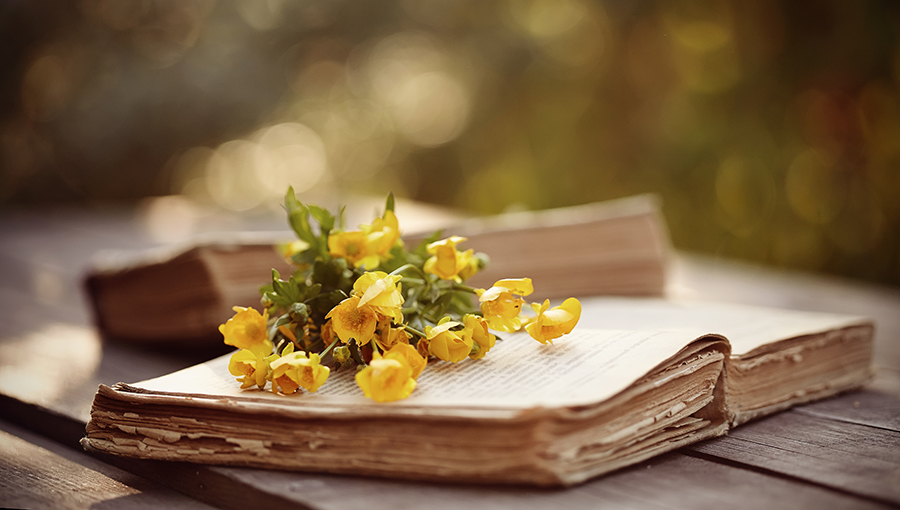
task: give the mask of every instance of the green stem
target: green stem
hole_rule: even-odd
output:
[[[374,352],[379,354],[380,356],[381,352],[382,351],[378,348],[377,343],[374,337],[370,340],[370,344],[373,349]]]
[[[452,286],[453,290],[458,290],[474,294],[476,294],[476,289],[472,287],[465,285],[454,283]]]
[[[399,274],[408,269],[415,267],[412,263],[407,263],[390,272],[389,275],[395,275]]]
[[[335,338],[327,348],[321,353],[320,354],[320,358],[324,358],[333,348],[338,342],[340,338]]]
[[[390,275],[397,275],[411,269],[415,270],[415,272],[425,280],[428,281],[428,276],[417,266],[411,263],[408,263],[401,266],[390,273]]]
[[[412,327],[407,324],[404,324],[403,326],[405,330],[406,330],[422,338],[426,338],[427,336],[425,333]]]

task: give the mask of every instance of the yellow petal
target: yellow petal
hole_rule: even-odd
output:
[[[446,321],[442,320],[438,325],[430,329],[430,330],[427,334],[427,338],[431,339],[440,334],[449,330],[454,327],[462,325],[461,323],[455,321],[449,320]]]
[[[494,287],[502,287],[514,294],[525,296],[530,295],[533,291],[532,279],[528,278],[521,278],[519,279],[505,279],[495,282]]]

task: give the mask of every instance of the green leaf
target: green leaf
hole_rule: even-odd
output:
[[[309,212],[305,206],[291,213],[289,220],[293,229],[300,239],[308,243],[313,248],[318,249],[320,243],[318,239],[311,230],[309,223]]]
[[[288,314],[283,314],[277,319],[273,325],[273,328],[277,329],[279,326],[288,324],[292,322],[292,317]]]
[[[318,255],[316,251],[312,249],[308,249],[301,252],[294,254],[291,258],[291,260],[295,265],[300,266],[306,264],[311,264],[317,259]]]
[[[309,210],[295,195],[291,186],[285,196],[285,207],[288,214],[289,224],[300,239],[310,244],[311,248],[317,249],[320,246],[318,240],[311,230],[309,223]]]
[[[461,316],[466,314],[475,313],[479,313],[480,308],[474,305],[472,295],[466,292],[452,292],[452,299],[450,307],[451,311]]]
[[[270,339],[274,339],[278,331],[278,327],[282,325],[287,324],[291,322],[289,314],[285,314],[277,318],[276,321],[268,328],[267,333]]]
[[[441,239],[443,234],[443,230],[437,230],[427,237],[413,250],[412,254],[422,258],[423,260],[428,258],[427,249],[428,245]]]
[[[309,289],[304,279],[298,279],[296,275],[291,275],[287,281],[281,279],[278,271],[273,269],[271,286],[263,287],[263,298],[269,301],[279,308],[289,308],[295,303],[302,302]]]
[[[338,286],[341,278],[342,269],[335,264],[320,260],[316,260],[313,264],[312,269],[311,279],[325,287],[334,288]]]
[[[308,300],[314,298],[319,295],[321,291],[322,285],[317,283],[308,287],[303,300]]]
[[[326,237],[333,228],[335,223],[335,217],[325,209],[311,204],[307,206],[309,211],[319,224],[320,230],[320,234]]]
[[[389,211],[394,212],[395,203],[394,202],[394,196],[392,192],[391,191],[388,195],[386,200],[385,211]]]
[[[289,186],[285,196],[285,207],[289,214],[298,209],[303,205],[297,198],[292,187],[293,186]]]

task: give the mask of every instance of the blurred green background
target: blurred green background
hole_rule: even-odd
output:
[[[170,204],[204,204],[232,211],[252,211],[277,204],[289,182],[304,196],[354,192],[397,195],[480,214],[581,204],[644,192],[659,193],[676,248],[900,285],[900,1],[761,1],[405,0],[359,2],[332,0],[153,1],[149,0],[5,1],[0,8],[0,209],[131,202],[150,196],[182,195]]]

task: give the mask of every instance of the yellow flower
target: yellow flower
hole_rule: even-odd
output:
[[[334,340],[335,335],[332,322],[333,321],[327,320],[323,326],[322,326],[320,334],[323,341],[326,346],[331,344]]]
[[[258,355],[269,355],[272,351],[273,345],[268,337],[267,326],[268,314],[266,310],[261,316],[255,309],[236,306],[232,309],[237,313],[224,324],[220,325],[218,329],[223,335],[225,344],[234,346],[240,349],[247,349]]]
[[[482,254],[479,256],[471,256],[466,264],[459,272],[457,276],[462,280],[467,280],[473,276],[478,272],[485,267],[485,260],[481,257],[486,257]]]
[[[325,318],[331,320],[332,328],[342,342],[347,343],[354,337],[359,345],[363,345],[369,341],[374,334],[378,320],[378,316],[373,308],[360,303],[360,297],[354,295],[342,301],[330,311]]]
[[[417,379],[427,364],[427,360],[413,347],[407,343],[399,343],[392,346],[385,356],[390,357],[393,355],[398,355],[404,357],[410,366],[412,371],[411,378]]]
[[[295,343],[297,342],[297,338],[295,332],[287,325],[280,325],[277,330],[282,333],[286,337],[290,340]]]
[[[554,339],[571,332],[579,320],[581,312],[581,304],[576,298],[567,298],[560,306],[549,309],[549,300],[545,300],[543,304],[533,303],[532,307],[537,315],[532,322],[527,325],[526,329],[533,338],[544,344],[549,343]]]
[[[378,271],[374,272],[368,272],[359,277],[353,285],[353,294],[360,297],[359,306],[369,306],[382,315],[392,317],[398,322],[402,321],[402,313],[400,307],[404,301],[399,283],[403,276],[397,275],[389,275],[385,272]]]
[[[530,277],[521,279],[506,279],[497,281],[490,289],[476,289],[476,293],[479,297],[482,313],[490,328],[496,330],[510,332],[519,330],[521,326],[521,321],[518,316],[525,301],[519,296],[526,296],[534,292]]]
[[[356,381],[365,396],[379,402],[385,402],[403,399],[408,397],[416,387],[417,383],[413,376],[413,370],[404,354],[397,352],[389,352],[383,357],[375,351],[372,360],[367,367],[356,374]]]
[[[428,343],[429,353],[445,361],[455,363],[464,359],[470,354],[473,344],[473,340],[471,336],[467,337],[463,336],[461,332],[456,332],[449,330],[454,327],[462,324],[458,322],[451,321],[449,317],[443,317],[436,327],[426,326],[425,331]]]
[[[417,342],[416,347],[417,353],[425,359],[426,359],[430,356],[429,341],[425,338],[420,338]]]
[[[436,275],[442,279],[447,280],[461,281],[458,273],[467,267],[473,255],[473,250],[468,250],[465,252],[460,252],[456,249],[456,245],[466,240],[466,238],[457,236],[452,236],[446,239],[429,244],[426,248],[428,254],[433,255],[424,263],[424,272]]]
[[[495,345],[496,337],[488,331],[488,323],[481,317],[476,315],[468,314],[463,317],[464,328],[463,333],[463,338],[471,338],[478,347],[477,351],[468,356],[473,359],[481,359]]]
[[[382,218],[376,218],[371,225],[360,225],[361,230],[368,235],[368,238],[376,254],[383,256],[389,253],[392,248],[400,239],[401,234],[397,218],[392,211],[386,210]]]
[[[399,344],[408,344],[410,336],[403,327],[393,328],[391,325],[390,318],[386,318],[379,322],[375,335],[375,339],[381,349],[386,351]]]
[[[368,269],[377,267],[380,262],[378,255],[375,251],[373,244],[368,235],[361,231],[348,231],[330,234],[328,240],[328,245],[330,254],[335,257],[342,257],[346,259],[355,267],[361,267]]]
[[[241,382],[241,389],[247,389],[256,384],[261,389],[265,388],[269,367],[264,356],[256,354],[248,349],[243,349],[234,353],[230,359],[228,368],[230,373],[237,377],[238,382]]]
[[[302,351],[290,352],[273,361],[271,365],[272,372],[271,377],[273,385],[272,391],[287,394],[291,394],[301,387],[310,392],[315,392],[328,378],[330,371],[328,367],[320,365],[320,358],[318,354],[312,353],[307,357],[306,353]]]
[[[281,243],[276,246],[276,248],[279,252],[286,260],[291,261],[293,256],[306,250],[309,249],[310,245],[304,241],[300,240],[295,240],[289,242]]]

